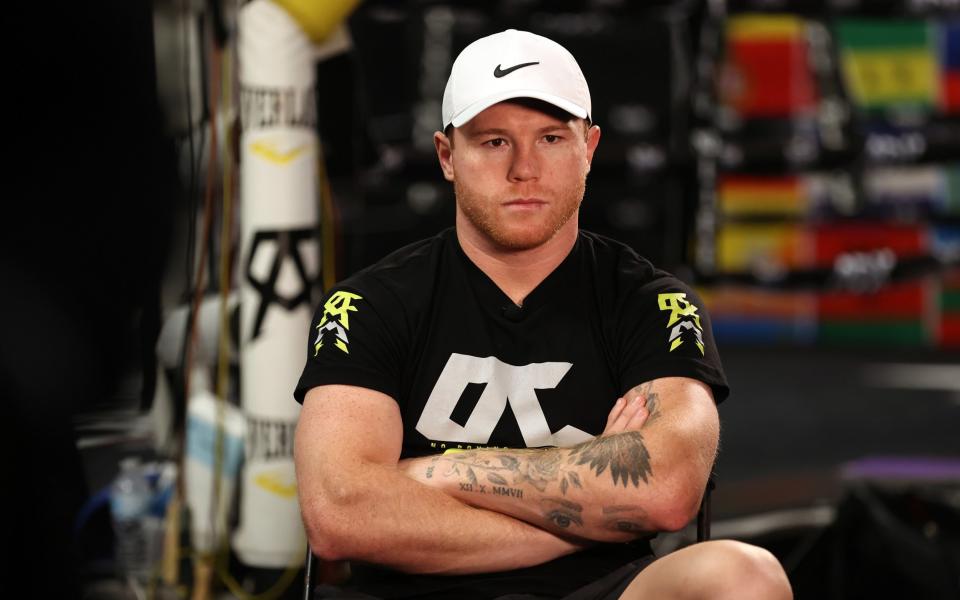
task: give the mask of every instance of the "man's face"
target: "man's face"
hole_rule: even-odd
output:
[[[542,245],[564,227],[577,227],[576,214],[585,191],[585,181],[600,134],[598,127],[587,128],[581,119],[564,120],[527,104],[507,101],[489,107],[461,127],[453,130],[451,141],[439,131],[434,137],[444,176],[454,183],[457,201],[457,226],[461,233],[501,250],[526,250]]]

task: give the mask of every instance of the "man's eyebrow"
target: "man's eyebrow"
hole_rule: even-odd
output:
[[[490,135],[508,135],[509,133],[507,130],[498,128],[488,128],[469,132],[463,132],[469,137],[478,137]]]
[[[490,135],[501,135],[508,136],[510,135],[510,131],[500,128],[485,128],[485,129],[473,131],[468,133],[464,132],[467,137],[478,137]],[[566,123],[559,123],[543,127],[537,130],[537,134],[544,134],[553,131],[564,131],[568,130]]]
[[[544,134],[554,131],[569,131],[568,123],[562,123],[544,127],[537,131],[539,132],[537,133]]]

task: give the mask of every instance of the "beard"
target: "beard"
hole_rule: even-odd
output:
[[[563,190],[543,209],[531,214],[510,215],[509,220],[503,219],[498,213],[502,199],[487,195],[477,189],[469,189],[457,180],[453,181],[457,205],[471,225],[500,248],[513,251],[527,250],[538,247],[553,238],[578,210],[585,194],[586,178],[585,173],[579,182]]]

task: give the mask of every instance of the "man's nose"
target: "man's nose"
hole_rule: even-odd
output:
[[[539,158],[533,144],[515,144],[508,177],[510,181],[527,181],[539,178]]]

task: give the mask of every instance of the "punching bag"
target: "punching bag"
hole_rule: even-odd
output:
[[[320,278],[318,144],[316,129],[315,74],[312,42],[288,11],[269,0],[253,0],[240,9],[238,49],[242,131],[241,142],[241,332],[240,337],[241,405],[247,419],[246,459],[241,479],[240,522],[232,545],[243,563],[264,568],[283,568],[303,559],[306,544],[297,500],[292,448],[299,406],[291,397],[304,360],[304,350],[312,313],[313,293]]]

